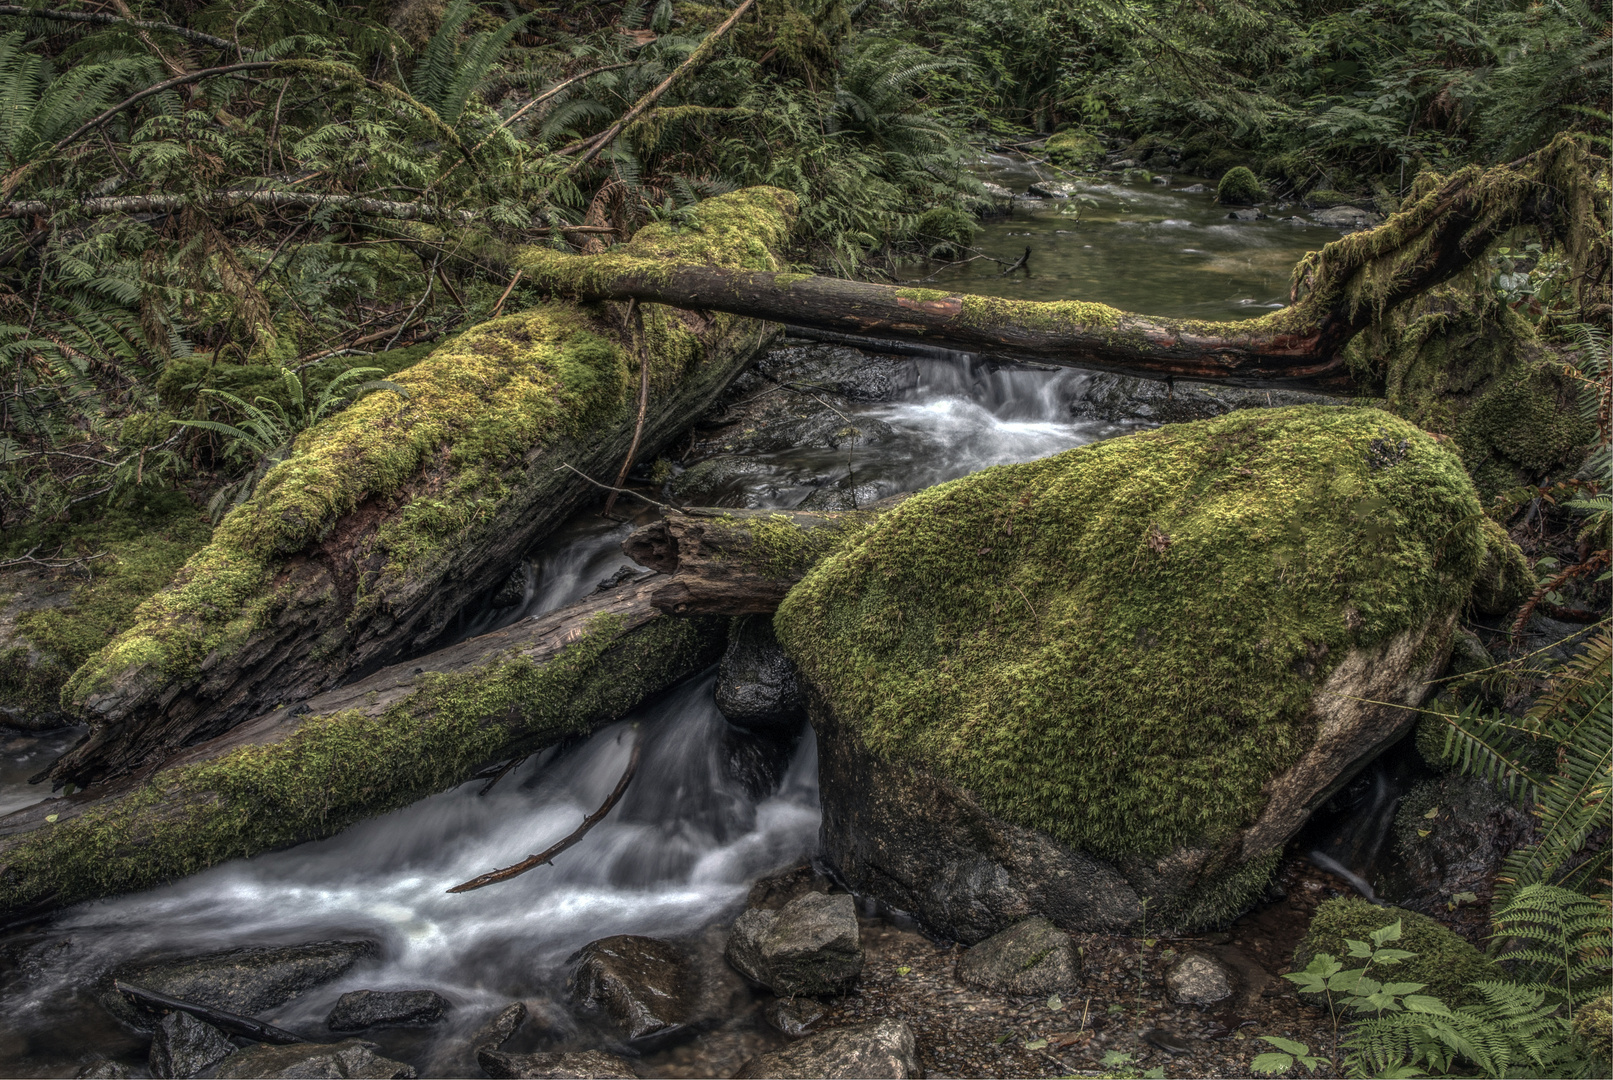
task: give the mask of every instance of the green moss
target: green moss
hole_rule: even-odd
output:
[[[1600,1062],[1604,1075],[1613,1056],[1613,997],[1605,993],[1586,1004],[1575,1012],[1573,1023],[1574,1034],[1579,1037],[1596,1060]]]
[[[810,528],[802,528],[784,514],[739,518],[724,515],[711,523],[716,527],[735,530],[743,536],[742,562],[765,576],[782,578],[797,575],[814,565],[826,555],[852,541],[878,516],[874,513],[863,511],[822,512],[822,522]]]
[[[1243,166],[1238,166],[1227,171],[1221,178],[1217,186],[1216,198],[1218,202],[1224,205],[1250,205],[1259,201],[1263,196],[1263,191],[1259,182],[1251,170]]]
[[[1304,968],[1316,954],[1328,953],[1348,966],[1360,966],[1360,962],[1349,960],[1346,940],[1368,941],[1371,932],[1401,920],[1402,936],[1393,946],[1417,953],[1416,957],[1384,968],[1383,977],[1426,984],[1422,993],[1437,997],[1452,1007],[1477,1002],[1478,996],[1467,987],[1473,981],[1505,978],[1505,973],[1471,944],[1425,915],[1393,907],[1379,906],[1359,898],[1337,898],[1320,904],[1294,958],[1295,971]]]
[[[1104,150],[1100,141],[1089,133],[1078,130],[1069,130],[1054,135],[1046,143],[1044,152],[1046,157],[1055,164],[1073,168],[1090,168],[1103,158]]]
[[[1282,859],[1282,850],[1275,850],[1241,864],[1224,869],[1206,881],[1201,882],[1181,901],[1150,908],[1150,919],[1157,926],[1195,929],[1227,925],[1247,911],[1255,900],[1262,895],[1274,880]]]
[[[1326,209],[1355,202],[1356,200],[1345,193],[1329,189],[1319,189],[1305,195],[1304,200],[1306,205],[1315,209]]]
[[[0,853],[0,910],[12,910],[48,900],[57,904],[147,887],[233,859],[331,834],[354,821],[394,809],[463,781],[476,767],[504,754],[525,752],[621,716],[648,695],[716,659],[723,638],[718,620],[657,618],[625,635],[618,617],[601,615],[554,659],[541,665],[519,655],[472,672],[425,676],[414,694],[376,716],[355,710],[306,719],[290,737],[273,744],[241,748],[219,759],[164,771],[130,794],[8,845]]]
[[[1118,309],[1097,303],[1073,301],[1032,302],[966,294],[960,298],[962,302],[960,321],[975,327],[988,327],[1011,324],[1039,330],[1056,331],[1095,327],[1112,328],[1117,326],[1125,313]]]
[[[212,362],[207,356],[192,355],[168,360],[157,382],[158,393],[165,409],[184,415],[195,404],[198,391],[204,388],[222,390],[250,402],[262,395],[287,407],[290,403],[278,365]],[[303,373],[307,390],[316,397],[337,376],[355,367],[380,367],[383,373],[378,378],[388,377],[423,360],[443,342],[418,345],[366,355],[346,355],[333,357],[307,368]],[[127,445],[142,445],[125,436],[120,440]],[[173,433],[171,427],[163,432],[162,439]]]
[[[1308,704],[1316,685],[1348,650],[1375,645],[1456,611],[1465,600],[1486,549],[1477,500],[1459,462],[1424,433],[1378,410],[1306,406],[1236,414],[1110,440],[1027,464],[998,467],[920,493],[882,516],[857,541],[818,564],[788,596],[775,618],[779,638],[847,724],[887,760],[913,759],[968,789],[996,816],[1101,855],[1152,854],[1224,839],[1259,815],[1266,781],[1293,763],[1314,737]]]
[[[942,290],[908,287],[896,289],[897,298],[918,302],[932,302],[945,300],[956,294]]]

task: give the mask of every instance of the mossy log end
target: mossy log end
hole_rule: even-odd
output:
[[[658,614],[649,600],[662,579],[649,573],[578,604],[377,672],[367,678],[259,717],[180,754],[155,770],[90,793],[46,800],[0,819],[0,920],[74,902],[145,888],[236,858],[331,835],[355,821],[392,810],[465,781],[481,765],[593,730],[718,659],[725,640],[724,620],[671,618]]]
[[[485,322],[393,377],[409,396],[375,393],[303,433],[289,458],[269,471],[250,500],[233,511],[169,586],[141,605],[128,628],[75,672],[62,693],[69,707],[90,719],[91,735],[51,767],[50,780],[88,787],[151,767],[280,703],[295,703],[350,678],[431,646],[455,614],[595,492],[565,464],[592,475],[613,476],[635,443],[641,363],[647,367],[648,399],[636,444],[639,457],[656,454],[708,406],[777,330],[767,322],[646,305],[612,311],[556,303]],[[773,268],[796,214],[793,195],[760,187],[704,201],[688,230],[652,224],[622,249],[632,259],[697,261],[750,270]]]
[[[726,615],[773,614],[792,586],[822,557],[853,539],[882,511],[905,497],[898,496],[861,511],[818,512],[762,510],[692,510],[671,514],[633,532],[621,543],[625,555],[666,575],[653,590],[650,603],[657,609],[671,615]]]
[[[1302,260],[1294,271],[1291,307],[1248,321],[1212,322],[1154,317],[1081,301],[1031,302],[865,283],[810,275],[676,264],[621,255],[598,258],[585,273],[567,256],[544,253],[528,266],[559,294],[586,300],[635,300],[726,312],[835,333],[927,342],[999,356],[1161,379],[1179,377],[1257,388],[1349,390],[1353,383],[1341,354],[1345,344],[1388,310],[1459,274],[1517,225],[1537,224],[1561,242],[1585,282],[1604,282],[1609,261],[1607,188],[1598,178],[1607,166],[1569,135],[1515,163],[1484,169],[1472,166],[1444,178],[1425,173],[1400,211],[1377,228],[1341,238]]]

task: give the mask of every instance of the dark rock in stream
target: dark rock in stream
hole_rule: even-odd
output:
[[[1225,1000],[1233,995],[1233,975],[1227,965],[1217,959],[1196,953],[1188,953],[1178,958],[1166,973],[1165,981],[1168,995],[1173,1002],[1180,1005],[1208,1006]]]
[[[798,996],[776,999],[764,1006],[763,1017],[769,1025],[791,1038],[800,1038],[810,1033],[812,1026],[822,1019],[827,1011],[823,1003],[813,997]]]
[[[85,1065],[74,1074],[74,1080],[127,1080],[130,1074],[128,1068],[120,1062],[106,1058],[102,1058]]]
[[[1070,992],[1078,987],[1080,980],[1081,959],[1073,939],[1045,918],[1035,917],[1020,922],[974,946],[959,959],[957,977],[969,986],[1005,993],[1042,996],[1058,991]]]
[[[1296,391],[1243,389],[1179,380],[1172,385],[1162,381],[1104,373],[1089,375],[1077,388],[1071,402],[1071,413],[1078,418],[1094,418],[1108,421],[1137,420],[1176,422],[1205,419],[1242,409],[1276,407],[1303,404],[1343,404],[1342,399]]]
[[[228,1057],[214,1075],[222,1080],[265,1080],[269,1078],[296,1078],[300,1080],[412,1080],[418,1075],[412,1066],[376,1055],[377,1044],[352,1039],[333,1044],[302,1043],[276,1046],[256,1045]]]
[[[786,1080],[810,1080],[816,1078],[887,1078],[901,1080],[922,1075],[917,1057],[914,1036],[907,1024],[894,1018],[828,1030],[809,1036],[783,1049],[752,1059],[741,1068],[735,1078],[782,1078]]]
[[[527,1018],[528,1009],[524,1002],[516,1001],[507,1006],[490,1019],[473,1036],[469,1044],[476,1050],[489,1049],[496,1049],[511,1038]]]
[[[326,1019],[327,1026],[335,1032],[351,1032],[379,1026],[427,1026],[441,1019],[449,1003],[439,995],[429,990],[397,991],[358,990],[342,994]]]
[[[135,1006],[110,987],[114,979],[183,1000],[251,1017],[276,1007],[307,990],[334,980],[362,959],[378,954],[378,944],[369,940],[338,940],[283,947],[248,947],[117,969],[105,982],[101,998],[106,1007],[120,1019],[143,1028],[153,1028],[158,1020],[152,1013]]]
[[[478,1063],[489,1077],[513,1080],[627,1080],[637,1076],[627,1059],[600,1051],[562,1053],[536,1053],[519,1055],[484,1049],[477,1054]]]
[[[737,970],[781,996],[835,994],[848,991],[862,969],[863,957],[855,904],[850,894],[829,895],[809,891],[776,910],[749,909],[736,920],[725,951],[729,961]]]
[[[1472,777],[1450,775],[1418,784],[1399,804],[1393,825],[1395,859],[1389,860],[1378,884],[1382,895],[1396,904],[1428,915],[1443,916],[1454,907],[1488,897],[1507,853],[1533,839],[1531,818],[1516,808],[1487,781]]]
[[[580,951],[569,983],[574,1001],[583,1008],[603,1010],[629,1039],[640,1039],[688,1024],[695,1011],[695,989],[687,958],[679,948],[665,941],[641,936],[619,935],[592,942]]]
[[[150,1071],[155,1078],[193,1078],[238,1050],[222,1031],[185,1013],[171,1013],[163,1018],[156,1029],[148,1057]]]
[[[770,619],[748,617],[730,633],[729,645],[720,664],[715,694],[716,707],[732,725],[760,734],[787,736],[798,730],[806,715],[795,664],[785,655],[772,630]]]

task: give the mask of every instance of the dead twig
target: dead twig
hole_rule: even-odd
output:
[[[567,469],[575,473],[591,484],[602,489],[620,494],[626,494],[640,499],[660,509],[664,512],[675,513],[687,512],[681,508],[659,502],[631,489],[614,487],[595,480],[569,464],[563,464],[554,470]]]
[[[83,564],[109,556],[109,552],[104,551],[91,556],[66,560],[57,560],[54,556],[43,559],[35,558],[33,553],[39,549],[37,545],[20,557],[0,562],[0,570],[25,565],[34,565],[49,569],[66,569],[81,568],[88,570]]]
[[[636,737],[627,767],[613,790],[600,807],[585,819],[575,831],[540,854],[533,855],[517,864],[482,875],[449,889],[448,893],[462,893],[511,879],[538,866],[551,863],[555,857],[580,841],[584,835],[609,813],[620,800],[635,774],[641,758],[642,740]]]
[[[509,284],[501,295],[488,317],[490,319],[498,317],[506,300],[520,280],[525,271],[517,269]]]
[[[637,453],[647,411],[649,384],[649,355],[644,333],[642,311],[636,310],[638,333],[634,335],[637,341],[640,363],[640,383],[638,393],[636,422],[630,446],[616,479],[616,486],[619,490],[626,480]],[[610,517],[618,492],[612,491],[607,500],[601,516]],[[635,314],[634,306],[637,302],[630,299],[629,319]]]
[[[270,1044],[286,1045],[306,1042],[302,1037],[269,1024],[224,1010],[197,1004],[116,980],[113,985],[117,991],[140,1004],[189,1014],[227,1033]]]

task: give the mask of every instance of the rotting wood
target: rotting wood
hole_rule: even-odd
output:
[[[637,771],[642,751],[642,738],[635,737],[628,764],[615,787],[598,809],[586,817],[576,830],[544,851],[510,866],[487,873],[448,889],[448,893],[463,893],[511,879],[541,865],[551,864],[554,858],[576,844],[596,825],[603,820],[621,799]]]
[[[120,981],[113,981],[115,990],[139,1004],[156,1009],[186,1013],[228,1034],[240,1036],[260,1042],[279,1045],[297,1044],[309,1041],[284,1029],[242,1015],[177,998]]]

